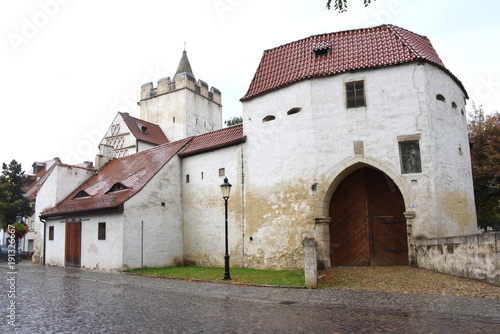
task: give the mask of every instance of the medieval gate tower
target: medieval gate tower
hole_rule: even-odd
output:
[[[170,142],[216,130],[222,128],[222,116],[221,93],[218,89],[209,86],[203,80],[196,80],[189,62],[186,51],[184,51],[173,79],[169,77],[158,80],[156,88],[151,81],[141,86],[140,119],[159,125]]]

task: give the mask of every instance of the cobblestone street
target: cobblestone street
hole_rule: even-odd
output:
[[[372,333],[500,333],[500,299],[496,299],[383,292],[255,287],[224,284],[157,279],[113,273],[92,272],[78,269],[35,266],[25,262],[17,265],[17,274],[11,275],[6,263],[0,261],[2,297],[2,327],[5,332],[30,333]],[[15,326],[9,325],[11,312],[8,308],[11,300],[15,301]],[[8,281],[9,276],[14,276],[15,299],[7,297],[14,281]]]

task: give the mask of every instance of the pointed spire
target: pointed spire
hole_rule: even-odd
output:
[[[178,74],[185,73],[186,73],[194,77],[187,55],[187,52],[184,50],[176,72],[175,75],[176,77]]]

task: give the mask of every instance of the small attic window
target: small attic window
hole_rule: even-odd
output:
[[[330,54],[332,47],[332,41],[330,40],[317,40],[313,42],[312,49],[315,56],[316,57],[324,56]]]
[[[263,124],[265,122],[268,122],[276,119],[277,118],[273,115],[267,115],[269,116],[265,116],[262,120]]]
[[[445,97],[443,95],[439,94],[435,96],[437,97],[436,98],[438,101],[445,102]]]
[[[138,128],[140,129],[141,133],[146,134],[147,132],[147,126],[137,123]]]
[[[292,115],[300,112],[301,110],[301,108],[300,107],[296,107],[291,109],[287,112],[287,115]]]
[[[90,195],[84,190],[82,190],[78,192],[74,197],[74,199],[81,198],[90,197]]]
[[[126,186],[119,182],[117,183],[115,183],[106,194],[108,193],[115,192],[127,189],[129,189],[130,188]]]
[[[314,54],[316,57],[328,55],[330,52],[330,47],[324,47],[326,48],[317,49],[313,50]]]

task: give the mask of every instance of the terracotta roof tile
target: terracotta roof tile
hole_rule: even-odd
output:
[[[243,124],[238,124],[233,126],[232,126],[204,134],[194,137],[184,150],[183,149],[178,156],[185,157],[217,149],[244,142],[247,138],[243,134]]]
[[[170,159],[176,155],[192,138],[189,138],[172,143],[166,144],[128,156],[121,158],[112,160],[108,163],[87,181],[56,206],[41,213],[43,218],[105,209],[116,208],[132,197],[142,189]],[[123,184],[127,189],[107,193],[117,183]],[[91,196],[86,197],[74,198],[80,191],[84,191]]]
[[[155,124],[145,121],[139,119],[131,116],[127,113],[119,112],[125,122],[135,138],[150,143],[159,145],[164,144],[169,142],[167,138],[159,126]],[[141,131],[141,127],[145,127],[145,132]]]
[[[313,36],[265,51],[253,79],[247,92],[241,101],[246,100],[299,81],[315,77],[333,75],[354,70],[383,67],[416,61],[426,61],[439,67],[448,73],[457,83],[467,96],[465,89],[460,81],[446,68],[429,40],[425,37],[393,25],[382,25],[376,27],[325,34]]]

